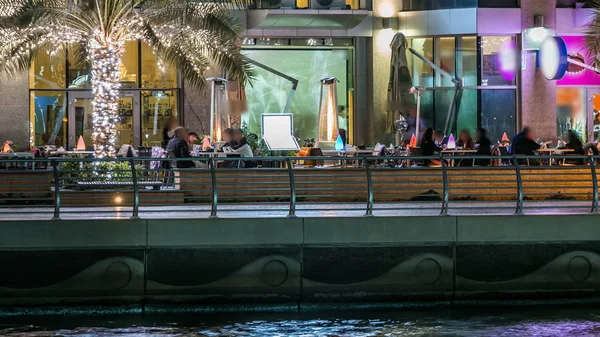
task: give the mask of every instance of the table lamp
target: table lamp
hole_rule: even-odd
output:
[[[80,136],[77,143],[76,150],[77,151],[85,151],[86,149],[86,145],[84,141],[83,136]]]
[[[338,134],[338,136],[335,143],[335,150],[339,152],[345,151],[344,150],[344,143],[342,138],[341,135]]]
[[[449,149],[455,149],[456,147],[456,143],[453,134],[451,133],[448,140],[447,147]]]
[[[210,137],[206,136],[205,137],[203,140],[202,145],[202,149],[205,150],[209,149],[211,147],[211,143],[209,138]]]

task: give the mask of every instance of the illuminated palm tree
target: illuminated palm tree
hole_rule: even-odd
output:
[[[237,20],[231,16],[231,11],[244,5],[243,0],[0,0],[0,73],[14,75],[27,70],[37,54],[50,49],[51,55],[69,53],[69,57],[79,69],[89,66],[91,70],[91,83],[94,97],[93,104],[93,132],[92,136],[96,157],[115,157],[116,125],[118,106],[118,90],[120,86],[120,66],[126,40],[141,40],[150,46],[160,63],[175,67],[191,85],[201,88],[205,82],[204,72],[212,65],[232,77],[244,82],[248,80],[249,66],[241,56],[238,35],[241,27]]]
[[[589,55],[593,60],[592,67],[600,68],[600,0],[589,0],[586,6],[592,9],[592,13],[590,25],[586,32],[585,42]]]

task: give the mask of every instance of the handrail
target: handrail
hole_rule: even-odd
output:
[[[373,214],[373,205],[374,199],[373,188],[372,179],[369,160],[365,161],[365,169],[367,181],[368,197],[367,202],[367,206],[365,215],[368,216],[372,216]]]
[[[290,192],[290,201],[288,217],[295,217],[296,207],[296,187],[293,169],[292,162],[290,158],[287,158],[286,165],[287,163],[288,172],[289,176]]]
[[[517,202],[515,214],[519,214],[519,215],[523,213],[523,207],[524,197],[522,179],[520,168],[518,160],[516,156],[513,156],[513,162],[515,169],[515,173],[517,181]]]
[[[136,167],[133,157],[130,161],[132,178],[133,188],[133,201],[132,218],[135,219],[139,218],[139,192],[137,176]]]
[[[598,182],[596,170],[596,164],[594,159],[590,158],[590,168],[592,176],[593,193],[593,197],[591,213],[598,213],[599,194],[598,189]]]
[[[56,161],[52,161],[53,174],[54,180],[54,209],[53,220],[57,220],[60,219],[60,180],[58,170],[58,164]]]
[[[374,156],[266,157],[257,159],[264,162],[285,162],[288,167],[256,168],[239,169],[234,165],[217,166],[217,163],[246,160],[242,158],[193,158],[205,164],[199,168],[176,169],[181,174],[194,171],[205,172],[197,177],[205,177],[182,186],[181,179],[161,179],[161,174],[171,171],[161,166],[157,171],[147,168],[141,174],[140,167],[151,162],[174,162],[190,159],[114,158],[93,159],[89,158],[11,159],[0,159],[0,175],[4,172],[50,173],[53,183],[42,175],[26,175],[13,179],[7,197],[0,196],[0,209],[9,207],[1,205],[31,205],[40,208],[44,205],[52,205],[52,219],[58,219],[72,211],[71,205],[118,206],[124,193],[132,197],[130,217],[135,218],[151,209],[140,205],[168,204],[170,199],[181,198],[177,204],[191,203],[211,205],[203,212],[210,212],[210,217],[217,217],[219,212],[229,212],[235,205],[245,212],[261,212],[267,208],[243,206],[249,203],[279,204],[287,203],[286,212],[289,217],[297,216],[299,203],[323,203],[365,202],[364,216],[373,216],[376,202],[385,203],[377,211],[393,209],[408,201],[423,202],[421,209],[437,210],[441,216],[450,213],[449,202],[456,202],[457,207],[473,207],[479,201],[500,200],[503,208],[514,208],[514,214],[524,214],[524,199],[532,200],[532,207],[551,207],[549,203],[535,202],[544,200],[579,201],[591,201],[591,208],[585,207],[587,212],[600,213],[600,191],[596,166],[600,156],[545,155],[541,156],[452,156],[457,163],[461,159],[503,159],[508,165],[484,167],[452,167],[446,156]],[[522,161],[529,159],[555,160],[564,158],[581,160],[577,166],[525,166]],[[339,167],[299,168],[296,162],[307,160],[348,163]],[[406,165],[433,158],[441,160],[440,168],[422,168]],[[34,192],[34,183],[27,177],[36,177],[53,187],[54,191]],[[248,174],[249,181],[236,179],[238,172],[257,172]],[[114,174],[101,174],[107,167],[116,167]],[[95,198],[110,200],[95,203]],[[347,206],[349,210],[356,211],[356,206]],[[123,213],[123,207],[117,207],[119,214]],[[486,182],[495,185],[488,189]],[[561,170],[557,177],[553,170]],[[29,193],[21,193],[21,186]],[[95,170],[100,170],[101,176],[96,175]],[[9,213],[19,211],[10,208]],[[42,195],[36,199],[35,192]],[[366,200],[364,185],[366,178]],[[545,185],[546,180],[552,184]]]
[[[448,214],[449,192],[449,185],[447,171],[447,167],[445,158],[441,155],[440,157],[441,167],[443,182],[443,197],[441,210],[440,214],[442,215],[446,215]]]
[[[211,158],[210,157],[209,163],[211,179],[212,197],[211,210],[210,217],[214,218],[217,217],[218,197],[217,185],[216,174],[215,161]]]

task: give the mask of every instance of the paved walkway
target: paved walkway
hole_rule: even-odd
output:
[[[219,205],[217,216],[225,218],[253,218],[284,217],[288,216],[288,204],[260,204],[227,204]],[[297,204],[296,217],[353,217],[365,215],[366,207],[364,203],[357,204],[347,203],[337,203],[333,204]],[[165,219],[208,218],[210,214],[210,205],[190,205],[177,206],[155,206],[141,207],[139,217],[145,219]],[[403,203],[390,203],[374,204],[373,216],[436,216],[440,214],[441,205],[438,201],[434,203],[420,202],[407,202]],[[569,201],[526,201],[523,213],[529,215],[589,214],[591,210],[591,202]],[[449,215],[510,215],[515,213],[515,202],[451,202],[448,212]],[[131,217],[131,207],[63,207],[61,211],[61,219],[126,219]],[[49,207],[32,207],[18,208],[0,208],[0,221],[51,219],[54,210]]]

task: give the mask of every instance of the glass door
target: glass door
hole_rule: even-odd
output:
[[[89,92],[71,92],[69,95],[69,120],[76,122],[74,123],[69,123],[69,148],[74,149],[80,136],[83,136],[84,141],[88,150],[92,150],[92,143],[93,121],[92,113],[93,109],[93,95]],[[118,105],[117,138],[116,145],[117,151],[123,144],[129,144],[138,147],[140,143],[139,126],[139,93],[136,91],[121,91]]]

